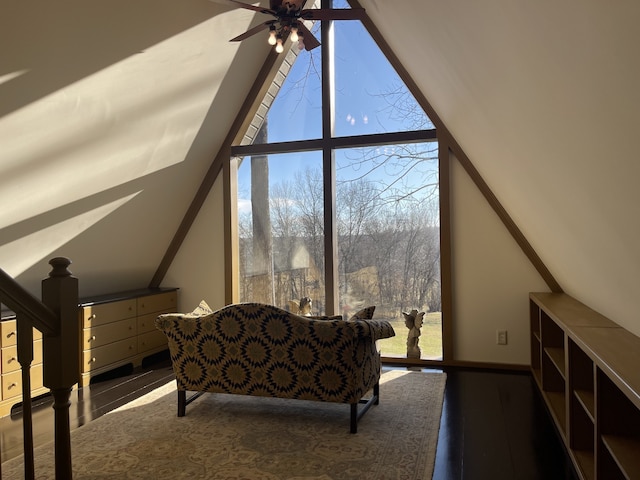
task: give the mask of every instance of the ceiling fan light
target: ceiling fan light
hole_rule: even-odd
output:
[[[291,28],[291,32],[290,37],[292,42],[298,42],[299,38],[298,31],[298,29],[296,25],[293,25]]]
[[[303,50],[305,47],[304,41],[304,37],[301,35],[299,35],[298,40],[298,48],[299,50]]]
[[[271,45],[276,45],[277,41],[276,36],[276,30],[274,26],[271,26],[270,28],[268,42]]]
[[[284,50],[282,39],[281,37],[278,37],[276,43],[275,51],[278,53],[282,53]]]

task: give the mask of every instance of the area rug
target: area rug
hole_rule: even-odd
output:
[[[174,381],[73,431],[72,438],[74,480],[134,479],[317,480],[358,479],[379,480],[423,480],[432,478],[446,378],[446,374],[390,370],[382,374],[380,388],[380,404],[372,407],[360,420],[357,434],[349,434],[349,405],[219,394],[205,394],[188,406],[186,416],[178,418]],[[36,448],[36,479],[53,480],[53,444]],[[2,479],[23,479],[22,457],[17,457],[2,464]]]

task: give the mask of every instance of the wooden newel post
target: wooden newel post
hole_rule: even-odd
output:
[[[72,479],[72,472],[69,415],[70,395],[73,387],[79,380],[79,354],[78,295],[78,281],[67,268],[72,262],[62,256],[49,261],[52,268],[48,278],[42,281],[42,302],[58,315],[59,323],[56,335],[46,335],[43,339],[43,375],[44,385],[51,390],[54,399],[55,425],[55,465],[56,479]]]

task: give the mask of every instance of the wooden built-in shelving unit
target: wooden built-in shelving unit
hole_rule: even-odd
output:
[[[566,294],[548,293],[530,293],[531,367],[533,375],[581,479],[594,480],[640,479],[640,338]]]

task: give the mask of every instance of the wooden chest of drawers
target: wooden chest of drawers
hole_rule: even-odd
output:
[[[22,373],[17,354],[17,329],[15,317],[0,321],[0,416],[5,416],[9,414],[13,405],[22,401]],[[35,397],[48,392],[43,386],[42,353],[42,333],[34,328],[34,356],[31,366],[30,374],[31,388],[31,396]]]
[[[80,387],[88,385],[92,377],[126,364],[140,365],[143,359],[168,348],[165,335],[155,328],[154,321],[159,314],[175,312],[177,307],[177,289],[160,289],[154,290],[144,289],[94,297],[81,300],[79,305],[80,351]],[[15,404],[22,402],[22,370],[17,358],[17,329],[15,316],[4,314],[0,326],[0,416],[7,416]],[[42,347],[42,333],[34,328],[34,358],[31,365],[31,396],[35,397],[50,392],[43,384]]]
[[[167,343],[165,335],[155,328],[154,321],[159,314],[175,312],[177,307],[177,289],[171,289],[154,292],[145,291],[135,292],[126,292],[109,296],[97,297],[92,301],[84,301],[80,307],[80,323],[82,330],[81,339],[82,345],[80,386],[88,385],[91,377],[129,363],[139,366],[144,358],[167,348]]]

